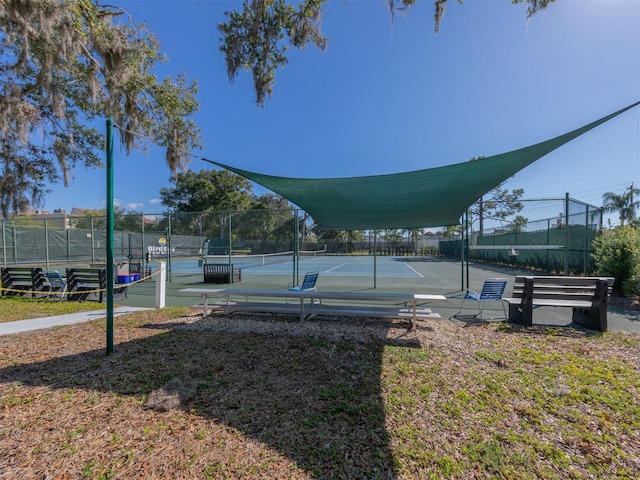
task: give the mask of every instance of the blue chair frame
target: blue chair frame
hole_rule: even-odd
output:
[[[317,291],[316,286],[317,280],[320,272],[311,272],[306,274],[305,275],[304,280],[300,286],[296,286],[292,284],[289,284],[289,291],[301,291],[310,290]]]
[[[67,283],[57,270],[53,272],[45,272],[44,274],[48,280],[50,284],[51,288],[51,292],[60,293],[60,301],[64,298],[68,287]]]
[[[466,300],[471,300],[476,302],[478,309],[478,314],[474,314],[474,318],[479,316],[480,320],[485,320],[483,313],[486,302],[500,302],[504,313],[504,319],[508,319],[503,299],[504,292],[508,281],[504,278],[489,278],[484,283],[482,289],[479,293],[470,289],[466,289],[465,293],[462,298],[459,312],[452,317],[455,317],[461,313]]]
[[[310,272],[306,273],[303,281],[301,285],[297,286],[291,283],[289,284],[288,289],[290,291],[306,291],[308,290],[317,291],[316,286],[317,281],[319,276],[319,272]],[[288,303],[288,299],[289,298],[285,299],[285,303]],[[313,303],[320,303],[319,300]]]

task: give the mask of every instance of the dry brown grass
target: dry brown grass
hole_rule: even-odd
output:
[[[204,319],[185,309],[165,309],[116,318],[115,353],[106,357],[103,321],[0,337],[0,479],[266,478],[637,478],[640,467],[640,336],[622,334],[596,334],[573,330],[524,329],[502,324],[461,324],[442,321],[421,322],[416,332],[407,331],[405,323],[344,318],[316,319],[300,324],[295,317],[267,315],[222,315]]]

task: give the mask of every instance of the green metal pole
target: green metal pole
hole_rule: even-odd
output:
[[[374,230],[374,241],[373,245],[374,251],[374,263],[373,268],[374,266],[374,281],[373,288],[376,289],[377,287],[377,232],[378,231]]]
[[[91,239],[90,243],[91,251],[91,263],[95,263],[95,242],[94,237],[95,233],[94,226],[94,222],[93,217],[90,217],[90,231]]]
[[[167,242],[167,249],[168,247],[167,256],[167,281],[170,282],[172,281],[172,266],[171,247],[172,225],[171,218],[171,214],[169,211],[168,215],[168,219]]]
[[[294,238],[293,265],[294,285],[298,285],[299,271],[299,216],[299,211],[296,209],[294,209]]]
[[[461,267],[461,290],[463,291],[465,290],[464,281],[464,241],[465,236],[464,221],[464,213],[461,219],[461,236],[460,245],[461,249],[460,253]]]
[[[48,223],[47,219],[44,219],[44,225],[45,247],[45,262],[46,268],[48,271],[50,266],[49,247],[49,240],[48,227]]]
[[[588,252],[589,226],[589,207],[590,206],[586,205],[585,220],[585,230],[583,259],[584,263],[583,270],[583,275],[587,276]]]
[[[2,220],[2,240],[3,260],[3,266],[7,267],[6,266],[7,264],[6,257],[7,254],[6,249],[6,245],[5,224],[5,220]]]
[[[18,265],[18,254],[17,235],[17,227],[14,225],[12,229],[13,231],[13,237],[14,257],[14,263]]]
[[[467,210],[465,213],[465,228],[466,232],[465,241],[465,248],[466,270],[466,286],[467,290],[470,286],[469,279],[469,221],[469,215]]]
[[[569,193],[566,193],[565,198],[565,217],[564,240],[564,275],[567,276],[569,275],[569,217],[570,212],[569,203]]]
[[[114,326],[113,297],[114,275],[114,194],[113,189],[114,185],[113,172],[113,121],[109,117],[106,124],[106,204],[106,225],[107,229],[106,256],[106,279],[107,284],[106,297],[106,316],[107,346],[106,353],[109,354],[113,353],[114,347]]]

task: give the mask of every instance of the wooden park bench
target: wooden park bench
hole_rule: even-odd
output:
[[[103,303],[106,296],[107,284],[107,273],[105,268],[66,268],[68,300],[72,301],[89,300],[96,300]],[[118,300],[127,298],[127,284],[115,284],[113,288],[113,296],[114,300]]]
[[[503,298],[509,305],[509,318],[518,323],[527,326],[533,325],[533,307],[569,307],[573,309],[572,321],[594,330],[607,331],[607,312],[608,300],[615,278],[605,277],[574,277],[552,276],[516,276],[512,298]]]
[[[203,264],[204,283],[225,284],[233,283],[241,281],[241,269],[233,267],[233,264]]]
[[[2,295],[7,296],[30,296],[34,297],[39,296],[39,292],[45,292],[50,289],[42,268],[38,267],[1,267],[2,288]]]

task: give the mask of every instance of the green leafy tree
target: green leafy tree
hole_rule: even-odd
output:
[[[462,234],[462,229],[463,231],[462,225],[453,225],[451,226],[447,226],[442,229],[439,233],[444,238],[451,240],[460,238]]]
[[[237,216],[238,220],[235,221],[234,229],[242,239],[264,242],[270,241],[282,244],[285,242],[290,242],[293,238],[293,232],[294,212],[292,206],[285,198],[275,194],[267,193],[256,198],[252,201],[249,212],[238,212]]]
[[[635,213],[637,208],[640,208],[640,189],[631,186],[621,195],[611,192],[603,193],[603,211],[607,213],[616,213],[619,215],[620,225],[623,226],[627,223],[632,222],[635,218]]]
[[[608,230],[604,230],[593,242],[594,251],[593,256],[598,275],[615,277],[614,290],[620,295],[640,295],[640,229],[629,226],[621,226]]]
[[[407,236],[410,240],[412,246],[414,249],[416,245],[419,237],[424,234],[424,229],[418,228],[415,228],[411,229],[405,229],[404,231]]]
[[[402,242],[402,234],[400,230],[396,229],[388,229],[384,231],[383,237],[387,243],[387,246],[394,250],[400,246]]]
[[[0,178],[0,211],[24,212],[29,205],[39,206],[49,191],[48,184],[62,181],[66,186],[75,166],[100,167],[104,143],[102,131],[105,118],[112,118],[121,131],[119,137],[127,153],[136,148],[143,148],[147,139],[166,148],[166,161],[173,172],[183,168],[189,163],[188,150],[201,146],[199,129],[189,117],[200,108],[195,98],[197,84],[188,82],[185,76],[159,79],[151,71],[167,58],[160,52],[157,39],[119,7],[100,4],[94,0],[2,0],[0,5],[0,160],[2,164]],[[100,128],[93,127],[99,119]]]
[[[106,209],[98,209],[94,210],[88,210],[81,216],[73,216],[70,221],[70,227],[74,229],[89,230],[106,230]],[[141,212],[126,212],[124,207],[114,206],[114,230],[122,232],[141,232]]]
[[[233,82],[240,70],[252,71],[257,104],[263,106],[266,97],[273,93],[276,69],[286,66],[288,62],[287,51],[292,47],[304,50],[309,44],[325,50],[329,40],[321,31],[323,8],[327,0],[243,0],[242,9],[225,11],[228,20],[218,25],[222,43],[220,49],[225,57],[229,79]],[[512,0],[513,4],[526,3],[528,18],[544,9],[556,0]],[[392,20],[396,12],[406,12],[417,0],[382,0],[388,9]],[[444,13],[447,0],[434,0],[435,30],[437,34]]]
[[[494,188],[484,196],[474,203],[469,209],[472,219],[478,219],[479,231],[484,231],[484,221],[488,219],[504,222],[509,217],[521,211],[525,207],[520,200],[524,193],[524,189],[514,189],[510,191],[501,187],[505,184],[503,183]]]
[[[524,228],[528,222],[528,219],[520,215],[518,215],[510,222],[509,227],[510,231],[514,233],[522,233],[524,230]]]
[[[340,242],[343,248],[344,253],[349,254],[355,250],[354,242],[361,241],[364,237],[364,232],[361,230],[342,230],[337,232],[336,239]]]
[[[484,219],[496,220],[502,223],[510,216],[520,212],[523,208],[523,204],[519,201],[524,193],[524,189],[515,189],[511,191],[502,188],[505,182],[503,182],[491,190],[486,195],[477,200],[468,210],[471,217],[470,221],[472,225],[476,219],[478,222],[478,229],[481,233],[484,229]],[[469,159],[471,161],[482,160],[485,156],[480,156]]]
[[[251,206],[254,198],[252,190],[252,184],[245,178],[225,170],[202,170],[197,173],[192,171],[180,172],[175,176],[169,179],[174,187],[165,187],[160,190],[161,204],[168,208],[172,215],[172,233],[196,234],[223,238],[227,235],[229,215],[225,212],[233,210],[246,210]]]

